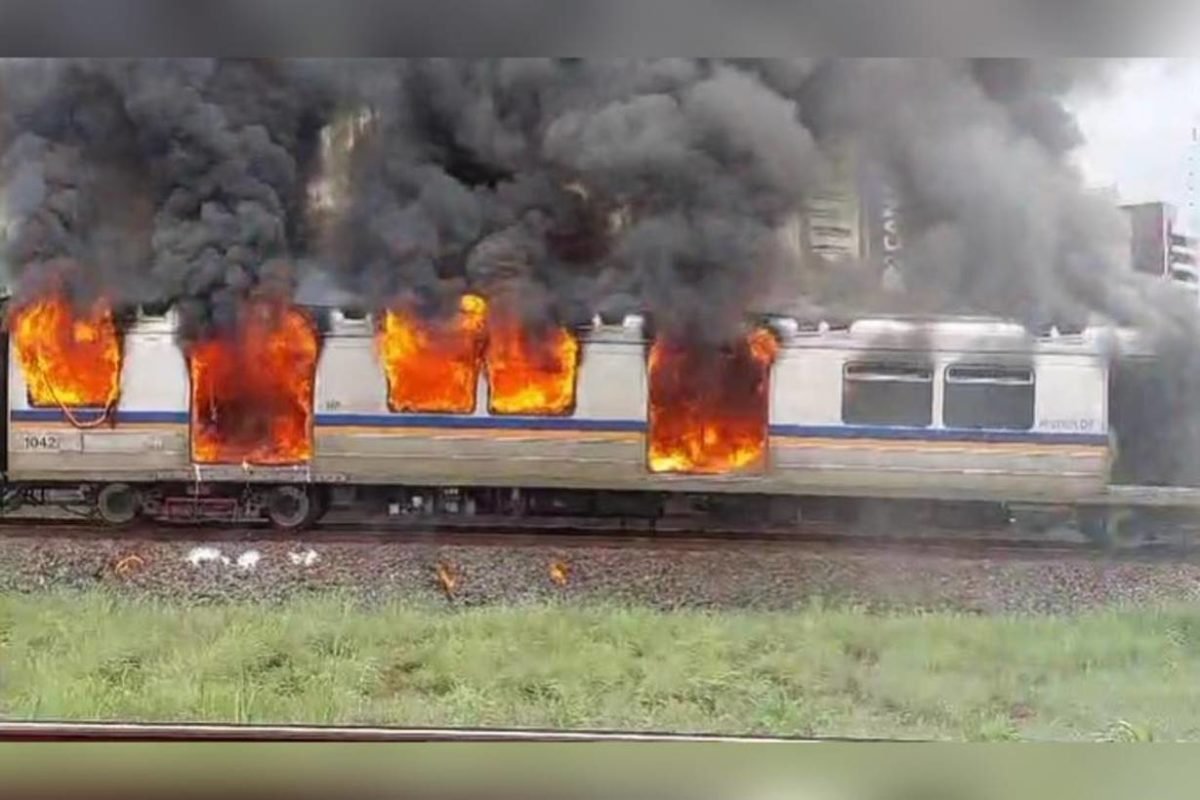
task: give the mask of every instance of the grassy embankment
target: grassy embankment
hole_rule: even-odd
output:
[[[938,613],[874,615],[852,609],[809,609],[787,614],[656,612],[635,609],[544,607],[449,610],[415,606],[363,607],[331,598],[278,606],[229,605],[187,606],[94,594],[0,595],[0,714],[10,718],[51,718],[561,727],[988,739],[1019,738],[1200,738],[1200,612],[1185,609],[1096,613],[1079,617],[997,618]]]

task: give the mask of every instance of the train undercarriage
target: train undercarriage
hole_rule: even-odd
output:
[[[300,531],[326,521],[381,525],[403,523],[423,529],[442,525],[511,526],[523,520],[651,532],[658,530],[837,531],[845,535],[905,539],[931,533],[1005,538],[1083,540],[1101,547],[1134,546],[1163,542],[1186,543],[1200,530],[1200,496],[1175,497],[1172,503],[1152,493],[1129,500],[1071,505],[847,497],[566,490],[505,487],[374,487],[307,484],[141,484],[119,483],[66,485],[58,484],[6,484],[3,493],[3,514],[9,518],[80,518],[119,528],[141,522],[196,524],[268,525],[282,531]]]

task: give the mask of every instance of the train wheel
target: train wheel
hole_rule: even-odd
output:
[[[317,506],[313,493],[304,488],[296,486],[280,486],[272,489],[267,502],[267,515],[274,527],[283,530],[298,530],[308,526],[314,518]]]
[[[102,520],[109,525],[120,526],[130,524],[141,514],[141,499],[138,491],[127,484],[108,484],[103,487],[97,495],[96,504],[97,510]]]

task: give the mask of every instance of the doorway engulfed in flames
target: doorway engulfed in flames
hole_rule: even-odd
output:
[[[239,324],[233,329],[194,342],[188,350],[192,390],[191,433],[193,461],[206,464],[228,463],[233,464],[281,465],[309,462],[313,451],[313,406],[315,373],[319,346],[317,329],[305,313],[290,305],[271,301],[248,301],[243,307]]]
[[[719,474],[758,469],[765,463],[768,438],[769,374],[778,346],[773,334],[760,328],[724,349],[665,338],[655,340],[649,355],[649,395],[648,466],[653,473]]]

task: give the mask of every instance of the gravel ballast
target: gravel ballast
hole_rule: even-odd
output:
[[[1102,607],[1149,605],[1200,600],[1200,563],[1136,562],[1091,557],[971,556],[824,547],[763,547],[749,543],[739,548],[560,547],[430,544],[413,535],[380,542],[315,543],[267,538],[215,542],[179,537],[176,541],[10,534],[0,538],[0,592],[108,586],[117,590],[178,600],[283,600],[298,595],[339,590],[371,601],[408,598],[469,605],[554,599],[570,601],[608,600],[665,608],[684,607],[786,609],[815,602],[854,603],[873,607],[949,609],[979,613],[1067,613]]]

